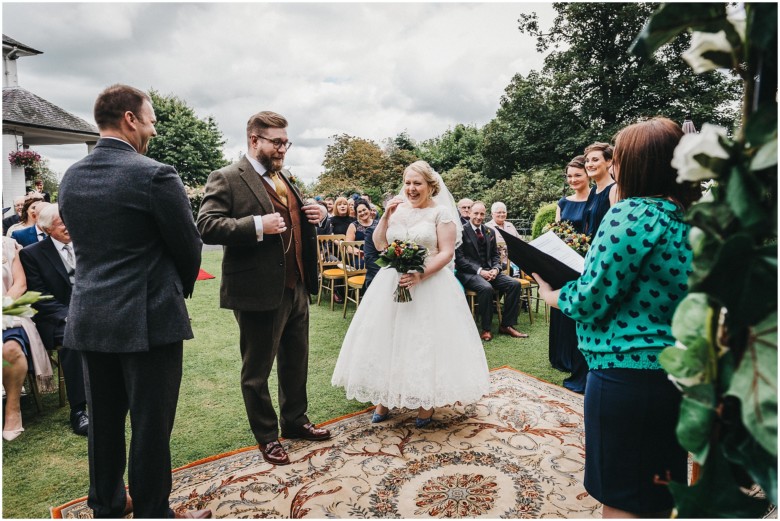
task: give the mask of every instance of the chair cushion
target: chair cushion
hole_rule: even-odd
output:
[[[357,275],[359,276],[354,276],[349,278],[347,283],[351,286],[358,286],[362,287],[364,285],[365,281],[365,275]]]
[[[322,276],[329,278],[342,278],[344,273],[342,269],[327,269],[322,272]]]

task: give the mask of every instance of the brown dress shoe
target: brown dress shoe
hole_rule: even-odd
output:
[[[174,518],[182,518],[203,519],[212,518],[213,514],[210,509],[204,509],[200,510],[188,511],[182,514],[176,514]]]
[[[320,441],[329,439],[331,435],[329,430],[322,428],[317,428],[313,423],[307,423],[300,427],[297,431],[289,432],[282,431],[282,437],[289,439],[299,439],[297,438],[313,441]]]
[[[489,330],[485,330],[481,333],[480,337],[482,341],[487,342],[492,340],[492,335],[490,331]]]
[[[522,333],[518,331],[511,326],[500,326],[499,329],[499,333],[508,335],[515,338],[528,338],[529,336],[528,334]]]
[[[259,449],[264,460],[269,463],[276,465],[288,465],[290,462],[288,455],[282,445],[276,439],[266,444],[259,444]]]

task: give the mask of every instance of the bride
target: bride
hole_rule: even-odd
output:
[[[332,379],[332,385],[344,387],[348,398],[371,402],[376,405],[372,423],[384,421],[393,407],[418,408],[416,425],[421,428],[431,423],[435,407],[461,402],[472,403],[489,393],[489,375],[482,344],[462,290],[452,271],[455,248],[461,243],[462,226],[454,200],[438,174],[425,161],[418,161],[405,168],[402,193],[390,201],[372,236],[379,252],[394,240],[411,240],[428,249],[424,273],[400,274],[392,267],[380,270],[361,303],[345,336]],[[410,289],[412,302],[394,302],[393,294],[399,284]]]

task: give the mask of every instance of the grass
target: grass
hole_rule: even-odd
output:
[[[240,362],[237,327],[232,311],[219,309],[219,282],[221,251],[204,252],[202,268],[218,277],[197,283],[194,297],[187,302],[196,338],[185,343],[183,377],[175,426],[171,443],[173,467],[179,467],[198,459],[256,444],[248,425],[239,386]],[[86,438],[72,434],[68,421],[68,407],[58,408],[57,394],[43,395],[43,410],[39,415],[30,400],[23,399],[24,434],[13,442],[3,444],[2,483],[2,518],[49,518],[49,508],[86,495],[89,483]],[[342,389],[330,387],[330,377],[353,312],[349,310],[345,320],[339,306],[333,312],[324,304],[312,305],[310,326],[309,417],[317,423],[363,409],[370,405],[346,399]],[[514,339],[498,334],[485,348],[489,368],[508,365],[550,382],[560,385],[566,375],[551,368],[548,361],[548,327],[542,314],[535,315],[534,325],[529,325],[527,314],[521,314],[518,328],[531,334],[530,339]],[[276,389],[276,375],[272,373],[270,387]]]

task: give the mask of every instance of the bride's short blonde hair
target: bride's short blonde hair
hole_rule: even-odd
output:
[[[425,161],[420,160],[411,164],[404,170],[404,177],[407,171],[413,171],[423,176],[431,191],[430,196],[432,197],[437,195],[440,191],[440,184],[432,167]]]

